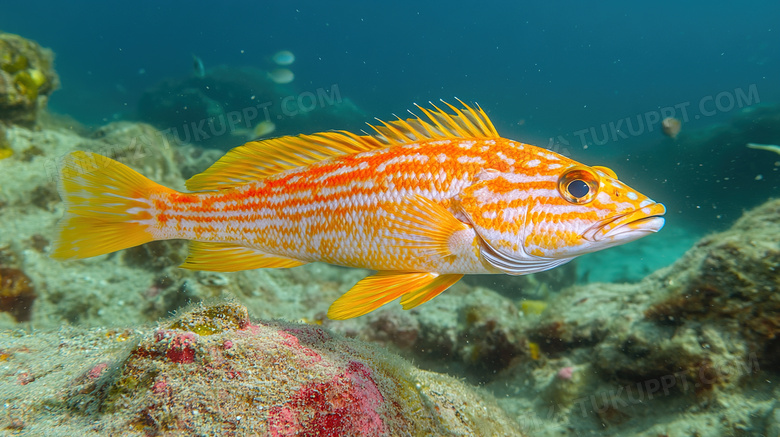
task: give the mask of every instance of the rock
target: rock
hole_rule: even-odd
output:
[[[766,434],[764,434],[768,437],[780,437],[780,407],[776,407],[770,411],[768,419]]]
[[[49,49],[43,48],[35,42],[13,34],[0,32],[0,121],[30,125],[35,123],[39,110],[45,107],[49,95],[59,87],[59,78],[53,67],[54,53]]]
[[[73,435],[97,431],[104,435],[310,435],[315,436],[462,435],[521,436],[517,423],[506,415],[491,398],[453,378],[417,369],[405,361],[359,341],[345,339],[316,325],[251,321],[245,307],[230,302],[213,306],[199,306],[154,329],[142,331],[130,350],[111,352],[112,343],[132,335],[132,331],[74,335],[70,333],[61,342],[51,341],[48,347],[39,344],[44,335],[19,337],[5,343],[9,347],[7,372],[18,375],[15,383],[3,377],[0,387],[9,414],[0,425],[4,427],[23,427],[29,434],[43,433],[52,422],[64,421],[62,430]],[[20,346],[37,340],[33,352]],[[11,384],[24,384],[24,389],[7,390]],[[78,366],[73,362],[80,353],[86,356]],[[48,353],[53,358],[41,360]]]
[[[526,354],[527,344],[525,336],[521,334],[519,311],[512,301],[493,291],[482,287],[469,287],[464,284],[459,284],[431,301],[426,306],[404,311],[393,303],[358,319],[345,321],[322,320],[327,327],[348,336],[388,346],[394,351],[428,369],[461,375],[476,383],[482,383],[492,380],[502,371],[510,367],[516,360],[529,359]]]
[[[16,268],[4,267],[0,267],[0,312],[9,312],[18,322],[29,321],[33,303],[37,296],[30,279],[24,272]]]

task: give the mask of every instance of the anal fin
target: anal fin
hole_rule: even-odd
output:
[[[190,243],[188,258],[180,267],[192,270],[204,270],[220,272],[230,272],[262,268],[286,268],[299,266],[307,263],[302,261],[285,257],[267,254],[251,248],[227,243],[198,242],[194,241]]]
[[[425,272],[404,272],[380,271],[374,275],[367,277],[360,281],[331,305],[327,314],[330,319],[341,320],[356,317],[366,314],[402,296],[401,303],[406,310],[413,308],[433,298],[461,279],[463,275],[457,274],[440,274]]]

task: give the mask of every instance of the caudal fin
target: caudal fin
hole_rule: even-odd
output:
[[[66,156],[60,168],[58,191],[65,205],[65,214],[58,224],[58,237],[53,246],[51,257],[60,260],[82,259],[112,252],[146,243],[154,239],[148,230],[155,220],[151,213],[152,202],[149,198],[151,194],[169,191],[173,191],[150,180],[120,162],[94,153],[78,151]]]

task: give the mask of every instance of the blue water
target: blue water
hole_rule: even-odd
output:
[[[117,113],[132,112],[140,92],[165,77],[189,75],[192,54],[199,55],[207,66],[219,64],[266,67],[265,59],[282,48],[296,53],[295,71],[301,88],[338,85],[341,91],[371,113],[380,116],[406,109],[413,103],[455,96],[479,102],[506,126],[525,118],[526,126],[515,130],[545,137],[573,132],[594,124],[756,83],[764,100],[776,100],[780,92],[780,27],[780,4],[772,1],[752,2],[749,7],[729,2],[654,2],[645,4],[610,1],[589,4],[578,2],[357,2],[252,2],[174,1],[161,5],[157,1],[97,2],[83,0],[68,2],[9,2],[3,6],[0,28],[35,40],[55,51],[63,88],[52,97],[51,108],[93,123]]]
[[[286,2],[140,1],[124,3],[76,0],[71,2],[15,2],[4,5],[0,17],[0,29],[27,37],[55,50],[62,88],[51,97],[50,108],[92,125],[137,117],[137,104],[142,93],[165,78],[186,78],[192,74],[192,54],[201,57],[207,69],[217,66],[272,68],[270,56],[283,48],[296,53],[294,91],[301,92],[337,87],[341,96],[353,100],[370,117],[388,118],[417,104],[456,97],[482,104],[504,136],[555,149],[587,163],[613,165],[621,177],[649,195],[671,204],[670,213],[698,220],[724,220],[724,226],[777,189],[778,175],[769,168],[749,168],[731,193],[760,192],[748,203],[722,201],[719,187],[708,188],[706,181],[719,179],[735,169],[716,165],[699,169],[699,163],[711,156],[726,162],[751,163],[768,158],[765,152],[748,151],[722,157],[717,150],[671,154],[658,130],[660,108],[677,108],[673,115],[684,120],[684,133],[712,127],[737,115],[743,107],[780,102],[780,2],[752,1],[748,7],[729,2],[654,2],[650,3],[602,2],[341,2],[333,4],[319,1]],[[662,170],[652,160],[661,161],[668,155],[677,161]],[[759,174],[767,178],[763,188],[748,185]],[[700,182],[697,189],[686,191],[687,177]],[[615,125],[624,120],[638,120],[639,126]]]

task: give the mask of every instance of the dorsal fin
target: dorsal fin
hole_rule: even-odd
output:
[[[431,103],[434,109],[428,109],[416,105],[431,121],[425,121],[419,117],[387,122],[377,119],[381,125],[368,125],[377,133],[373,135],[358,135],[344,131],[322,132],[309,135],[288,136],[247,143],[231,150],[204,172],[194,176],[185,183],[189,191],[204,191],[224,189],[237,186],[294,168],[305,166],[324,159],[430,139],[461,138],[497,138],[498,134],[485,112],[477,105],[475,109],[458,100],[464,108],[460,109],[443,102],[456,113],[450,115]]]

